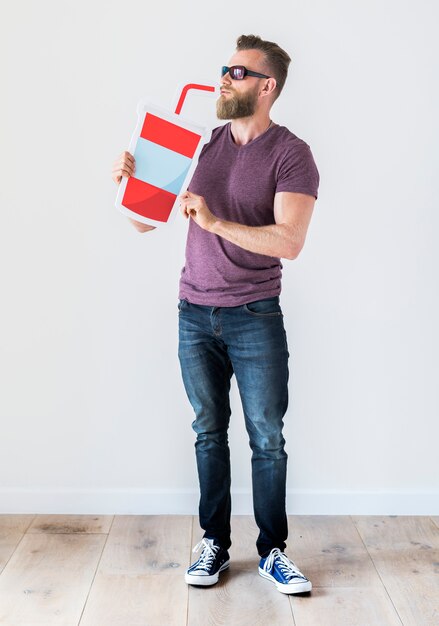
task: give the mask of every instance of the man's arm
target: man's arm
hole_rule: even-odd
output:
[[[275,194],[274,205],[274,212],[275,224],[264,226],[249,226],[218,219],[210,212],[203,198],[187,192],[182,197],[182,212],[188,217],[189,215],[203,228],[226,239],[231,242],[249,251],[279,258],[296,259],[304,245],[315,202],[315,197],[307,194],[292,192],[279,192]]]

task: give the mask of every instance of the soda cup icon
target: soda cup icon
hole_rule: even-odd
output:
[[[138,121],[129,145],[129,152],[135,157],[136,167],[134,175],[128,178],[123,177],[118,189],[116,206],[120,211],[134,219],[150,225],[158,226],[169,223],[178,210],[178,196],[187,188],[197,163],[202,147],[210,140],[211,130],[183,118],[179,115],[187,93],[191,88],[215,93],[215,87],[206,85],[188,84],[183,88],[174,113],[156,106],[146,101],[140,102],[137,107]]]

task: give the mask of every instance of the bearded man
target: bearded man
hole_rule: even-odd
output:
[[[199,519],[204,536],[194,549],[202,554],[185,573],[186,583],[194,585],[209,586],[218,582],[220,573],[229,567],[231,539],[231,478],[228,430],[231,412],[229,398],[231,376],[236,375],[251,450],[253,507],[259,531],[256,546],[260,558],[258,572],[285,594],[311,591],[311,582],[285,554],[288,525],[286,510],[287,455],[282,431],[288,403],[289,354],[280,301],[282,265],[281,258],[295,260],[303,247],[318,191],[319,175],[309,145],[286,128],[270,119],[270,109],[283,90],[291,58],[277,44],[252,35],[237,38],[237,49],[221,72],[220,96],[217,101],[217,118],[231,121],[214,129],[210,142],[204,146],[188,190],[180,196],[181,213],[189,220],[185,264],[181,272],[178,307],[179,327],[179,358],[184,386],[195,415],[192,426],[196,434],[195,448],[200,490]],[[115,165],[112,178],[117,182],[134,172],[134,158],[125,151]],[[154,228],[132,220],[141,233]]]

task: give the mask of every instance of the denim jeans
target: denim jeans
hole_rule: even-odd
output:
[[[286,486],[287,454],[284,448],[285,442],[282,432],[283,420],[288,404],[288,348],[279,296],[233,307],[214,307],[190,303],[186,300],[179,300],[179,358],[184,386],[195,415],[192,427],[196,434],[195,449],[200,489],[199,520],[205,537],[215,537],[226,550],[231,546],[231,479],[228,431],[231,412],[229,398],[231,376],[235,374],[241,400],[251,451],[253,504],[255,519],[260,531],[256,543],[258,554],[264,557],[274,546],[285,550],[288,531],[286,511]]]

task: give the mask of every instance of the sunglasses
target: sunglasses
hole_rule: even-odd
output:
[[[240,65],[236,65],[231,67],[223,66],[221,72],[221,77],[228,73],[229,73],[231,79],[236,80],[243,80],[246,76],[250,76],[264,78],[270,78],[270,76],[248,70],[245,66]]]

